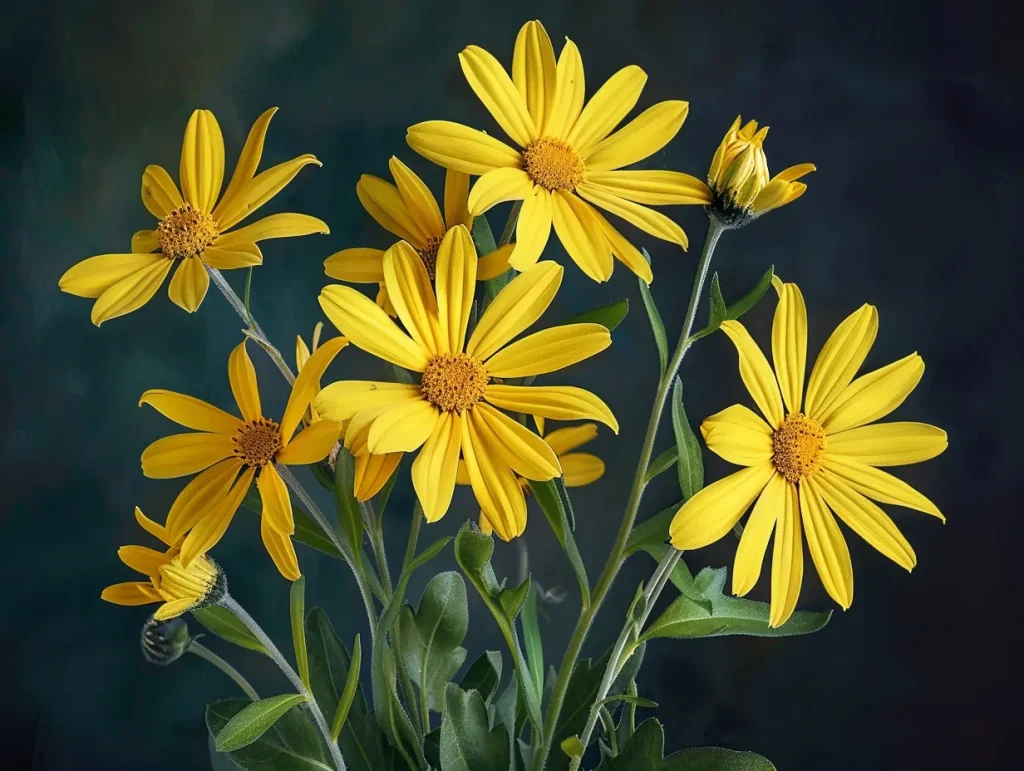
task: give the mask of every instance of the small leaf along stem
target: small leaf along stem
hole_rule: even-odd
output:
[[[515,232],[521,210],[524,202],[520,200],[514,203],[509,216],[503,229],[502,235],[497,243],[498,248],[511,242],[512,237]]]

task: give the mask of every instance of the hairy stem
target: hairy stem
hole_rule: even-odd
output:
[[[228,662],[212,651],[193,639],[186,650],[200,658],[212,664],[233,680],[252,701],[258,701],[260,697],[248,681]]]

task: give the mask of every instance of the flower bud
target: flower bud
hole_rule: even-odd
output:
[[[141,645],[143,656],[148,662],[162,666],[170,665],[185,653],[192,641],[189,635],[187,624],[183,618],[178,617],[165,621],[159,621],[151,616],[145,623],[142,630]]]

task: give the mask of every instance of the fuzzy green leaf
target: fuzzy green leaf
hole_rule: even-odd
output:
[[[267,652],[263,645],[231,611],[219,606],[209,606],[198,608],[191,611],[192,615],[209,631],[219,637],[238,646],[266,654]]]
[[[305,509],[293,500],[292,505],[295,530],[293,539],[335,558],[342,559],[343,556],[327,534]],[[255,482],[247,491],[241,505],[257,514],[262,514],[262,503]]]
[[[485,703],[477,691],[464,691],[452,682],[444,688],[444,709],[442,719],[439,755],[443,771],[491,771],[508,769],[510,763],[508,734],[504,724],[499,724],[491,731]]]
[[[326,756],[317,730],[306,710],[291,709],[278,719],[272,727],[251,743],[226,755],[237,767],[250,771],[334,771]],[[206,709],[206,724],[211,737],[216,738],[233,718],[254,702],[244,699],[229,699],[211,704]],[[351,771],[371,771],[366,769],[350,765]],[[371,770],[378,771],[379,765]]]
[[[687,500],[697,493],[703,486],[704,475],[701,449],[687,418],[683,404],[682,394],[683,392],[682,381],[677,377],[674,384],[672,400],[672,421],[678,454],[677,470],[683,499]]]
[[[712,748],[687,749],[664,758],[664,731],[659,721],[651,717],[640,725],[614,758],[606,756],[595,771],[777,771],[770,761],[754,753]]]
[[[460,686],[464,691],[475,690],[480,693],[486,704],[490,704],[500,682],[503,665],[501,653],[497,651],[485,651],[470,667],[462,679]]]
[[[228,752],[247,746],[255,741],[276,723],[278,719],[295,706],[305,701],[305,697],[298,694],[285,694],[252,702],[232,717],[216,736],[216,747],[219,752]]]
[[[678,451],[676,447],[672,446],[661,453],[653,460],[649,464],[645,475],[644,482],[646,484],[665,471],[673,467],[677,463]]]
[[[292,583],[290,594],[290,617],[293,640],[293,645],[299,677],[308,690],[310,683],[309,668],[305,630],[305,577],[301,576]]]
[[[363,525],[362,510],[354,495],[355,475],[355,460],[349,451],[343,447],[338,452],[335,467],[335,492],[336,508],[341,532],[356,563],[356,569],[361,569],[363,552]]]
[[[576,314],[564,320],[560,325],[584,323],[598,323],[612,331],[623,321],[629,311],[629,304],[627,299],[620,300]]]
[[[590,605],[590,592],[588,579],[584,565],[573,535],[567,511],[555,480],[539,481],[530,480],[529,485],[555,535],[566,554],[578,582],[584,608]]]
[[[353,645],[353,652],[346,681],[332,722],[331,735],[334,741],[338,741],[344,725],[360,688],[359,681],[362,654],[361,649],[361,636],[357,633]]]
[[[664,375],[667,369],[669,352],[668,341],[663,321],[648,286],[642,279],[638,279],[638,284],[645,308],[648,316],[658,353],[661,375]],[[650,256],[644,248],[643,255],[650,263]]]

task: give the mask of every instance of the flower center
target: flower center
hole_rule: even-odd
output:
[[[534,141],[523,151],[524,167],[526,172],[535,183],[549,190],[560,189],[574,191],[577,185],[583,181],[586,169],[583,160],[569,144],[561,140],[552,138],[542,138]]]
[[[243,463],[251,467],[261,467],[273,461],[277,453],[282,449],[282,440],[279,423],[262,417],[243,424],[236,432],[232,439],[235,444],[234,453]]]
[[[806,478],[816,470],[825,440],[825,431],[819,424],[801,413],[792,413],[786,417],[782,426],[774,432],[772,439],[773,451],[772,461],[777,469],[789,482],[794,483]]]
[[[436,266],[438,249],[443,239],[440,235],[428,238],[423,249],[418,252],[419,256],[425,267],[430,280],[434,280],[436,276]]]
[[[461,413],[473,407],[483,396],[489,380],[486,370],[480,361],[463,353],[439,354],[431,359],[421,378],[421,389],[425,398],[441,410],[448,412],[455,411]]]
[[[205,249],[213,245],[219,234],[217,224],[210,214],[187,203],[180,208],[173,210],[159,223],[156,230],[160,249],[166,256],[177,259],[201,255]]]

